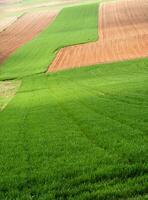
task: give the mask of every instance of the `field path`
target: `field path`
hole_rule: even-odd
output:
[[[48,71],[50,72],[65,69],[83,66],[94,65],[100,63],[104,63],[116,61],[126,60],[138,58],[147,57],[148,55],[148,2],[144,0],[119,0],[121,1],[101,3],[99,10],[99,40],[96,42],[62,48],[58,53],[54,61],[49,67]]]
[[[13,52],[18,48],[30,40],[45,28],[48,24],[52,22],[52,21],[56,15],[55,13],[45,12],[40,12],[36,13],[29,13],[25,15],[20,18],[14,23],[11,25],[4,31],[0,33],[0,63],[1,63]]]

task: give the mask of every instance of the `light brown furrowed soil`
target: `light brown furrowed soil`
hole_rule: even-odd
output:
[[[6,30],[0,33],[0,63],[1,63],[13,52],[18,48],[30,40],[40,32],[48,25],[52,22],[52,21],[56,15],[55,13],[45,12],[41,12],[39,13],[30,13],[25,15],[20,18],[6,29]]]
[[[121,0],[119,1],[102,3],[99,9],[99,41],[95,42],[63,48],[59,51],[55,59],[48,69],[49,72],[72,68],[76,67],[92,65],[96,64],[103,63],[132,59],[144,57],[148,57],[148,2],[145,0]]]
[[[11,16],[13,17],[8,17],[0,20],[0,32],[2,32],[4,30],[18,19],[17,18],[16,16]]]

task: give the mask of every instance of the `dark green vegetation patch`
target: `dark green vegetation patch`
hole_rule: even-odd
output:
[[[41,200],[68,199],[72,200],[95,199],[103,200],[122,199],[146,199],[148,171],[147,162],[147,138],[148,94],[148,80],[147,71],[148,59],[136,61],[124,62],[114,64],[100,65],[95,67],[83,68],[52,74],[48,76],[41,75],[37,75],[23,79],[23,83],[19,91],[16,96],[4,111],[0,113],[0,153],[1,157],[0,168],[1,177],[0,182],[0,199],[15,200],[13,199],[26,200],[30,199]]]

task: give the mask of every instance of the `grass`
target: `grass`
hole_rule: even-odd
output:
[[[9,104],[5,110],[0,113],[0,133],[1,160],[0,164],[1,176],[0,184],[1,188],[0,199],[15,200],[13,199],[26,200],[31,199],[40,200],[69,199],[67,200],[92,199],[106,200],[119,199],[147,199],[147,174],[148,170],[147,161],[147,124],[148,106],[147,101],[148,97],[147,70],[148,59],[137,60],[70,70],[48,75],[34,75],[23,79],[21,88],[15,97]]]
[[[148,59],[143,59],[139,60],[100,65],[66,71],[45,75],[44,72],[60,47],[68,45],[90,41],[97,39],[97,4],[86,6],[64,9],[53,24],[31,42],[21,48],[8,59],[2,67],[0,78],[3,80],[16,78],[21,79],[22,83],[21,87],[14,98],[0,114],[0,199],[5,200],[91,200],[95,199],[102,200],[139,200],[148,199],[147,190],[148,167],[147,162],[147,125],[148,105],[147,101],[148,97]],[[75,18],[79,19],[71,23]]]
[[[37,37],[36,37],[21,48],[20,48],[14,53],[9,57],[1,67],[0,72],[0,80],[11,79],[18,78],[34,74],[42,73],[46,71],[48,67],[54,58],[59,49],[65,46],[77,44],[84,43],[97,40],[98,36],[98,4],[92,4],[88,5],[85,5],[63,9],[54,22],[44,31]]]

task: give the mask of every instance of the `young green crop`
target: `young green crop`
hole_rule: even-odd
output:
[[[52,74],[47,76],[43,75],[35,75],[23,79],[21,88],[15,97],[3,112],[0,113],[0,141],[1,153],[0,172],[1,176],[0,183],[0,199],[7,199],[12,200],[16,199],[23,200],[33,199],[38,200],[71,199],[75,200],[98,199],[110,200],[115,199],[146,199],[147,185],[147,139],[148,92],[148,82],[147,71],[148,59],[130,61],[78,69]]]
[[[63,9],[57,17],[55,21],[44,31],[38,36],[26,44],[21,48],[20,48],[9,57],[1,67],[0,72],[0,80],[19,78],[24,76],[46,72],[49,66],[53,60],[58,50],[63,47],[76,44],[84,43],[97,40],[98,36],[98,4],[91,4],[89,5],[85,5],[68,8]]]

